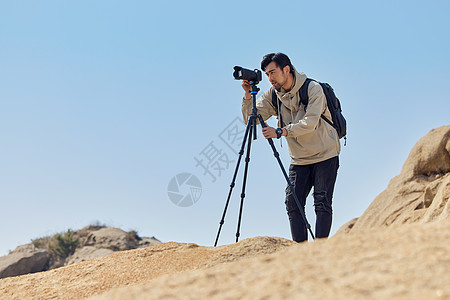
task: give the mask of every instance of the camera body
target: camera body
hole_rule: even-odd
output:
[[[236,80],[245,80],[249,81],[250,84],[255,85],[259,83],[262,79],[262,73],[261,71],[257,69],[253,70],[246,69],[239,66],[235,66],[233,75]]]

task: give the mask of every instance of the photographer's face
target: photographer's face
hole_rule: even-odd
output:
[[[285,86],[286,85],[288,81],[288,77],[290,70],[289,66],[284,66],[286,67],[282,69],[274,62],[270,62],[265,69],[265,73],[267,76],[269,81],[272,85],[277,91],[280,91],[281,87]]]

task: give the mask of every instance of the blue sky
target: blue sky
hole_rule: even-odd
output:
[[[289,55],[295,67],[313,78],[331,83],[341,101],[348,124],[348,145],[342,149],[341,162],[335,193],[333,234],[343,223],[361,215],[371,202],[399,172],[413,145],[431,129],[449,124],[448,82],[450,71],[448,2],[444,1],[280,1],[276,2],[260,1],[158,1],[0,1],[0,199],[2,206],[0,222],[0,255],[38,237],[99,222],[129,230],[137,230],[141,236],[154,236],[163,241],[192,242],[208,246],[214,243],[236,162],[216,176],[215,183],[194,161],[211,142],[232,160],[238,157],[222,143],[219,134],[239,116],[242,89],[232,76],[233,66],[238,65],[253,69],[259,67],[262,56],[271,52],[283,52]],[[291,238],[284,206],[284,180],[268,145],[260,133],[253,145],[241,230],[241,238],[266,235]],[[194,174],[203,186],[199,201],[189,207],[178,207],[168,198],[168,184],[173,177],[184,172]],[[219,243],[225,244],[234,242],[242,173],[238,177]],[[289,164],[287,149],[277,142],[285,167]],[[311,201],[309,197],[307,213],[310,223],[315,224]],[[270,86],[265,78],[258,86],[264,91]]]

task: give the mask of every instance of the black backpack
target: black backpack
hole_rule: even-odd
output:
[[[328,120],[322,113],[321,118],[329,124],[336,129],[337,132],[340,139],[344,137],[346,138],[346,121],[342,113],[341,105],[339,100],[336,96],[332,87],[327,83],[319,82],[313,79],[307,78],[302,86],[299,91],[300,103],[304,105],[305,111],[309,101],[308,90],[309,83],[312,81],[318,82],[321,86],[326,97],[327,101],[327,106],[330,112],[332,117],[332,121]],[[279,100],[274,90],[272,93],[272,103],[275,109],[278,116],[278,108]],[[280,121],[282,126],[284,126],[282,119]],[[280,116],[281,119],[281,113]]]

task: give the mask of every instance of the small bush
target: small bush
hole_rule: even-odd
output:
[[[59,234],[55,235],[56,243],[56,245],[52,243],[49,244],[49,249],[51,253],[56,255],[63,259],[67,257],[72,254],[75,250],[79,243],[79,239],[78,238],[74,238],[74,232],[70,230],[69,230],[63,235]]]
[[[133,230],[128,232],[127,233],[127,240],[130,241],[136,242],[142,240],[142,238],[138,235],[137,231]]]
[[[49,242],[51,238],[49,237],[42,237],[44,238],[40,238],[32,240],[32,244],[37,248],[43,249],[47,249],[48,247]]]

